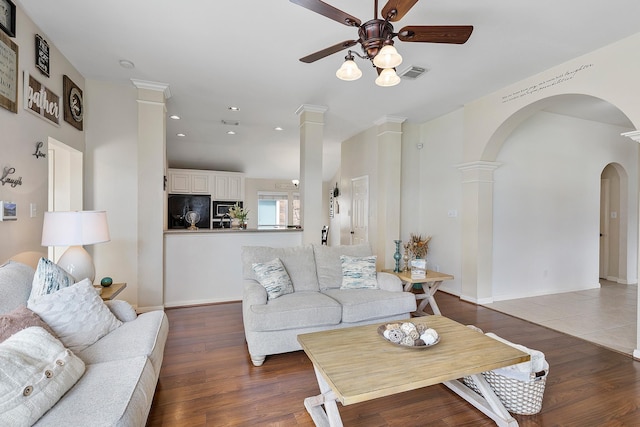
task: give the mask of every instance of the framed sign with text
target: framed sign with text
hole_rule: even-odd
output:
[[[0,106],[17,114],[18,88],[18,46],[7,36],[0,31]]]
[[[49,77],[50,73],[50,62],[49,45],[40,35],[36,34],[35,37],[35,64],[42,74]]]
[[[24,71],[24,91],[23,104],[25,109],[56,126],[60,126],[60,120],[61,101],[59,96],[54,93],[44,85],[37,80],[26,71]]]
[[[5,33],[11,37],[15,37],[16,31],[16,5],[9,0],[0,0],[0,29]]]
[[[64,75],[63,78],[64,120],[79,130],[83,131],[83,114],[84,110],[83,99],[83,95],[82,91],[68,76]]]

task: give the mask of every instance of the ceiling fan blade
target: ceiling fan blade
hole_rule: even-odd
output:
[[[381,14],[382,19],[387,19],[391,22],[395,22],[399,20],[416,4],[418,0],[389,0],[387,4],[383,8]]]
[[[323,58],[332,54],[353,46],[359,42],[356,40],[349,40],[337,44],[306,56],[300,59],[301,62],[307,63],[311,63]]]
[[[313,11],[322,15],[345,25],[358,27],[361,25],[361,21],[357,18],[342,11],[330,5],[319,0],[289,0],[293,3]]]
[[[473,30],[473,26],[405,26],[398,33],[398,37],[401,41],[410,42],[447,43],[456,44],[464,44],[469,38]]]

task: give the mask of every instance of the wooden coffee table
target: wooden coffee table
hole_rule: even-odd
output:
[[[298,340],[313,364],[321,394],[305,399],[304,405],[317,426],[343,426],[337,404],[348,405],[428,386],[442,383],[492,419],[500,426],[518,426],[517,422],[504,407],[480,373],[529,360],[529,355],[482,334],[443,316],[435,315],[427,317],[406,319],[416,324],[421,323],[436,330],[440,336],[440,341],[437,345],[424,349],[414,349],[397,346],[386,341],[377,332],[378,324],[331,330],[299,335]],[[456,379],[469,375],[474,380],[484,397],[478,395]]]

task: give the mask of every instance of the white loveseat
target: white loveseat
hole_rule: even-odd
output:
[[[84,362],[85,370],[77,381],[34,425],[40,426],[124,426],[145,426],[160,372],[168,329],[168,321],[164,311],[154,311],[137,315],[125,301],[117,300],[106,303],[112,313],[124,323],[91,345],[74,354]],[[5,315],[21,305],[26,305],[31,291],[34,268],[20,262],[10,261],[0,267],[0,314]]]
[[[340,256],[365,257],[372,254],[369,244],[349,246],[337,246],[309,245],[287,248],[258,247],[243,247],[242,254],[244,288],[242,305],[245,335],[252,363],[256,366],[261,366],[267,355],[283,353],[302,349],[296,338],[298,334],[409,318],[411,312],[416,311],[416,300],[412,293],[404,292],[401,281],[393,274],[377,272],[377,289],[341,289],[343,274]],[[280,259],[293,284],[294,292],[269,300],[266,289],[258,282],[252,267],[253,263],[266,263],[276,258]]]

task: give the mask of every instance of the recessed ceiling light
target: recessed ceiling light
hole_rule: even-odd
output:
[[[230,135],[234,135],[237,133],[233,131],[227,131],[227,134]]]
[[[183,133],[178,133],[177,136],[180,137],[184,137],[187,135]]]
[[[181,118],[177,115],[171,115],[170,118],[175,120],[179,120]]]
[[[282,131],[283,129],[282,127],[278,126],[279,127],[275,127],[274,130],[278,131]]]
[[[123,59],[119,61],[120,66],[126,69],[131,69],[135,68],[135,67],[134,63],[128,60]]]
[[[232,111],[240,111],[240,108],[235,106],[229,106],[228,109]]]

